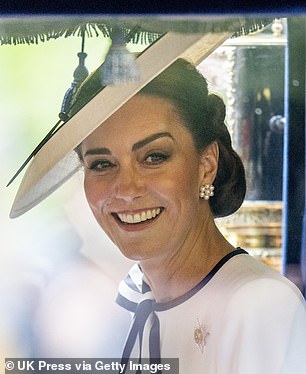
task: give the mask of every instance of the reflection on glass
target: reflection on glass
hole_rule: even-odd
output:
[[[235,148],[243,160],[247,175],[247,190],[246,201],[237,213],[225,219],[220,219],[217,223],[230,241],[235,245],[244,247],[252,254],[280,271],[282,267],[281,249],[282,215],[282,178],[283,156],[283,136],[285,123],[284,112],[284,93],[286,30],[286,20],[276,20],[271,26],[255,36],[241,37],[228,41],[198,67],[208,79],[211,91],[221,93],[227,105],[227,124],[230,130]]]

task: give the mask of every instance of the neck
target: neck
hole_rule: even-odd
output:
[[[234,249],[223,237],[216,226],[212,218],[207,226],[205,223],[205,232],[201,231],[191,245],[188,241],[183,244],[180,249],[175,251],[173,255],[165,255],[161,258],[148,259],[140,262],[141,267],[144,273],[146,280],[150,286],[157,302],[166,302],[174,299],[184,294],[190,290],[202,280],[224,256],[234,250]]]

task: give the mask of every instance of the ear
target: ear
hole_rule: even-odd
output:
[[[200,166],[199,164],[200,172],[200,182],[199,180],[200,185],[203,184],[212,184],[216,177],[218,168],[219,152],[219,147],[217,142],[212,142],[214,143],[209,144],[202,152],[200,156]]]

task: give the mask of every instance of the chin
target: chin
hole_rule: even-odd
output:
[[[133,249],[135,250],[127,249],[125,247],[125,249],[118,247],[120,251],[123,255],[125,257],[130,260],[135,261],[142,261],[147,259],[150,258],[147,254],[140,253],[140,251]]]
[[[130,260],[140,262],[138,261],[143,261],[148,260],[153,258],[157,256],[156,250],[152,249],[149,252],[147,247],[146,249],[148,250],[144,251],[140,250],[138,245],[136,249],[133,245],[133,247],[129,247],[125,245],[122,246],[117,243],[114,243],[119,249],[123,256]]]

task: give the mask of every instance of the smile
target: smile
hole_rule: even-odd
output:
[[[117,213],[117,216],[122,223],[131,224],[135,224],[144,222],[152,220],[159,216],[163,209],[159,208],[154,208],[156,209],[148,209],[140,212],[134,213]]]

